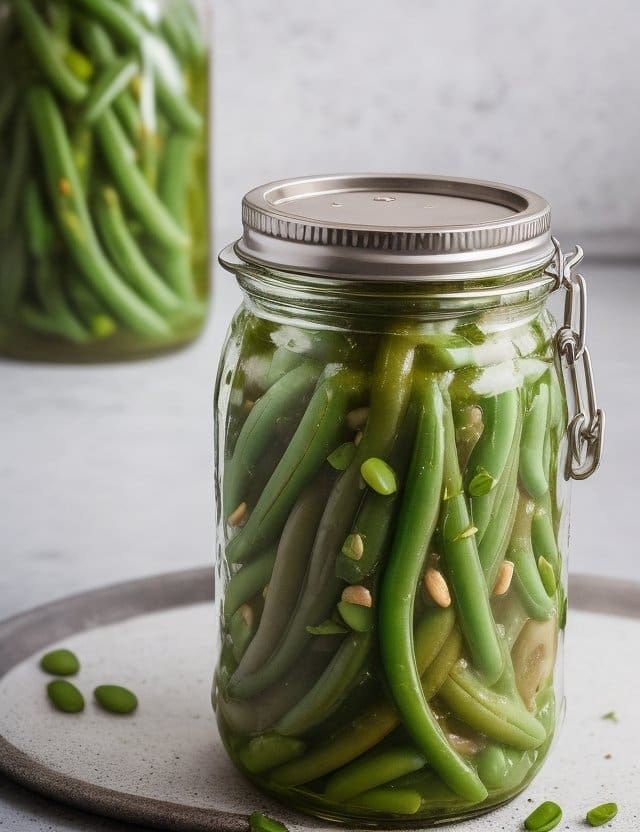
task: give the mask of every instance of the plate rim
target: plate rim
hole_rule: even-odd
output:
[[[49,645],[71,635],[147,613],[213,601],[214,567],[196,567],[113,584],[73,595],[33,608],[0,622],[0,680],[20,662]],[[248,815],[158,800],[94,785],[61,773],[36,761],[0,735],[0,773],[29,790],[84,811],[127,822],[180,832],[246,832]],[[640,619],[640,583],[587,574],[570,574],[569,593],[572,609]]]

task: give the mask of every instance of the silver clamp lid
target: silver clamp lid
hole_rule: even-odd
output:
[[[244,234],[236,244],[236,253],[244,260],[280,270],[343,277],[365,277],[373,279],[468,279],[527,271],[546,265],[555,255],[550,233],[550,206],[543,198],[528,190],[478,180],[420,175],[397,175],[360,174],[311,177],[274,182],[252,190],[244,198],[242,208]]]

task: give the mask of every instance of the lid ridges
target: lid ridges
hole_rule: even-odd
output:
[[[466,230],[462,229],[438,230],[418,232],[410,231],[374,231],[333,227],[317,224],[293,222],[274,217],[245,203],[242,207],[242,220],[244,225],[265,235],[295,242],[303,242],[312,245],[326,245],[364,249],[415,252],[435,254],[483,250],[518,244],[538,237],[550,230],[550,210],[522,222]]]

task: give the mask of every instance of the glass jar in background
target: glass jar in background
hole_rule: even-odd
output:
[[[220,367],[215,402],[218,522],[217,588],[221,643],[212,696],[222,739],[234,763],[257,785],[289,805],[323,818],[374,825],[431,823],[477,815],[512,798],[531,781],[547,755],[563,711],[560,657],[566,614],[568,478],[588,476],[599,461],[604,422],[595,402],[582,328],[573,329],[584,284],[551,237],[549,204],[528,191],[475,181],[424,177],[354,176],[285,181],[259,188],[244,197],[244,237],[221,254],[221,263],[236,275],[245,296],[233,321]],[[567,289],[567,318],[560,330],[546,307],[551,292]],[[576,392],[576,414],[569,420],[561,362],[563,358]]]
[[[209,288],[208,99],[209,95],[208,0],[0,0],[0,43],[5,70],[0,81],[0,145],[3,173],[0,186],[0,354],[25,359],[56,361],[123,360],[177,348],[196,338],[206,318]]]

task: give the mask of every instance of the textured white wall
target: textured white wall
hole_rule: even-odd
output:
[[[495,179],[532,188],[552,200],[555,228],[585,234],[598,229],[624,231],[627,245],[636,240],[640,252],[640,71],[638,65],[640,8],[635,0],[566,0],[562,3],[502,0],[492,2],[432,0],[214,0],[216,33],[215,166],[217,227],[226,229],[239,225],[239,201],[244,191],[266,180],[298,174],[354,170],[391,170],[427,172]]]

